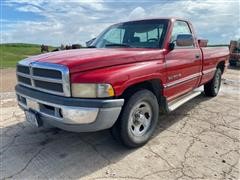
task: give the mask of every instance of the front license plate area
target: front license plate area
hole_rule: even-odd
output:
[[[38,110],[39,108],[39,104],[37,102],[30,100],[32,99],[27,99],[27,104],[28,108],[29,108],[33,110]]]
[[[39,127],[41,126],[40,121],[38,118],[37,113],[34,112],[30,110],[29,111],[25,111],[26,120],[31,124],[34,126]]]

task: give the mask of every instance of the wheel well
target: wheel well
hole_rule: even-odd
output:
[[[218,63],[217,68],[219,68],[221,70],[222,74],[223,74],[225,66],[225,62],[223,61],[222,61]]]
[[[150,80],[142,82],[132,85],[126,89],[125,90],[122,95],[123,98],[127,100],[133,93],[141,89],[147,89],[149,90],[156,96],[159,103],[161,102],[162,92],[163,88],[161,84],[161,81],[157,79],[152,79],[154,80]]]

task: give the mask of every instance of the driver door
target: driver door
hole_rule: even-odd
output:
[[[195,89],[200,79],[201,75],[201,52],[199,48],[194,44],[191,46],[179,46],[175,43],[175,48],[171,51],[165,56],[166,62],[167,75],[166,84],[166,92],[167,100],[169,101],[173,100],[178,97]],[[171,42],[174,42],[176,39],[177,35],[182,34],[192,34],[191,30],[187,22],[183,21],[175,21],[172,32],[171,38]]]

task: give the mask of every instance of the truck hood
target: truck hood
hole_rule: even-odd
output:
[[[112,66],[138,62],[145,61],[158,60],[163,59],[163,50],[155,49],[131,48],[107,48],[99,49],[94,48],[90,49],[86,49],[68,50],[48,53],[36,56],[28,57],[32,61],[45,62],[66,65],[69,69],[71,74],[72,73],[84,71],[100,68]]]

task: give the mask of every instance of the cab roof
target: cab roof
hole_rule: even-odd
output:
[[[175,17],[156,17],[152,18],[148,18],[136,19],[122,22],[120,23],[131,22],[141,21],[150,20],[170,20],[174,21],[178,20],[185,21],[189,22],[189,20],[183,18]]]

